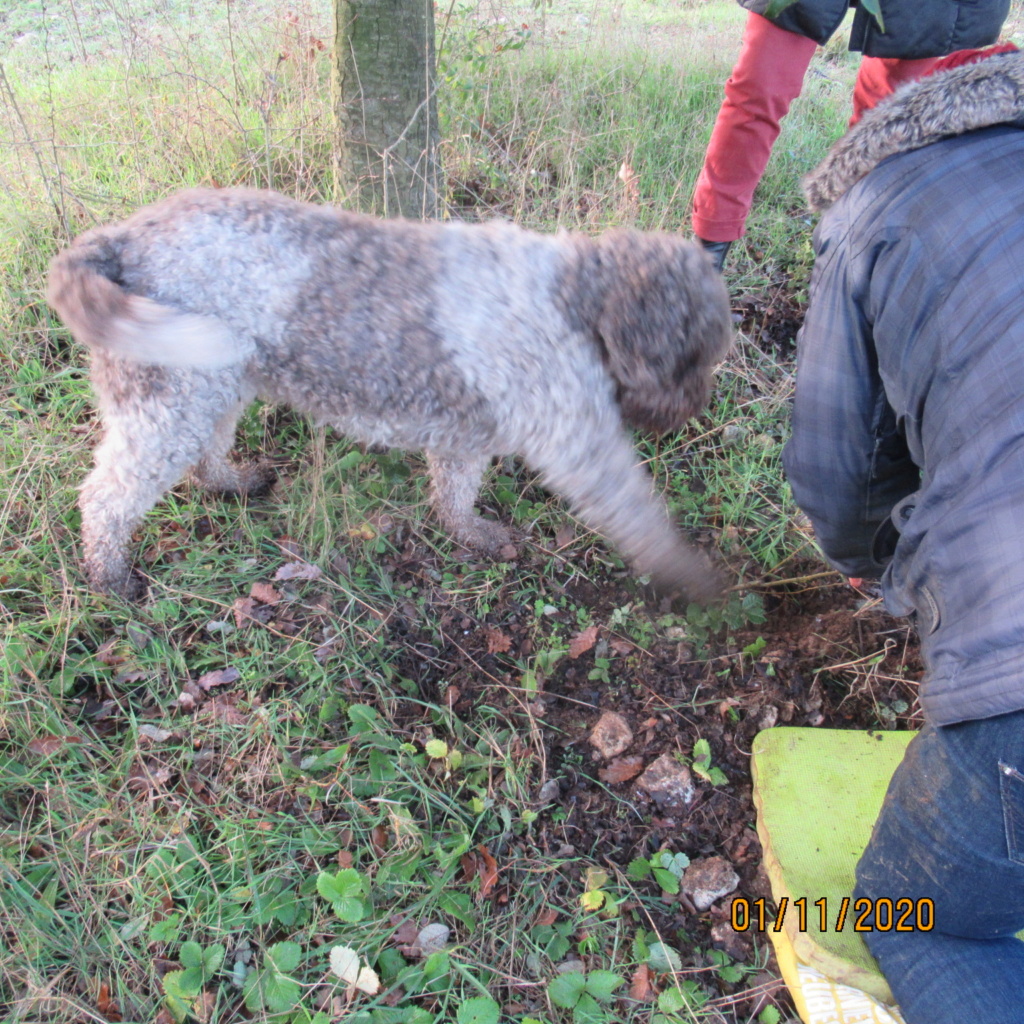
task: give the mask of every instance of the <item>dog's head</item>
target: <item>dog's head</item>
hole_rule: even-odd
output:
[[[634,427],[658,433],[680,429],[707,402],[713,367],[724,357],[732,338],[729,298],[722,278],[700,246],[674,235],[619,229],[607,233],[595,242],[595,277],[600,289],[597,299],[596,332],[607,367],[618,385],[618,399],[624,418]]]

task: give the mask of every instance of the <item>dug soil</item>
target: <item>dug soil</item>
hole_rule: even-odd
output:
[[[659,608],[648,606],[654,638],[640,642],[611,626],[577,632],[570,648],[547,673],[537,671],[536,694],[522,696],[522,668],[535,655],[536,609],[504,599],[479,621],[454,606],[441,620],[441,641],[404,635],[408,653],[400,669],[418,682],[427,700],[448,700],[459,717],[471,721],[480,704],[501,702],[499,683],[507,685],[508,712],[528,715],[531,733],[543,743],[542,767],[536,780],[543,810],[534,827],[534,841],[543,853],[554,857],[578,855],[623,873],[632,861],[665,851],[685,853],[691,862],[707,860],[739,877],[734,889],[701,911],[685,893],[662,893],[660,913],[646,912],[650,926],[682,954],[684,974],[691,971],[711,997],[704,1011],[728,1021],[751,1019],[768,1000],[791,1011],[765,936],[736,932],[730,925],[732,899],[770,899],[756,831],[749,765],[752,742],[760,730],[778,725],[869,730],[918,728],[917,685],[923,669],[913,626],[884,612],[876,585],[865,582],[856,587],[817,560],[788,565],[786,577],[758,588],[766,618],[759,624],[694,639],[692,633],[654,628]],[[793,360],[795,331],[802,311],[794,300],[778,293],[743,297],[735,303],[746,339],[783,360]],[[562,587],[569,607],[589,609],[592,623],[614,623],[614,609],[638,607],[637,587],[621,573],[597,582],[590,566],[587,580]],[[682,767],[683,796],[644,789],[645,774],[652,765],[691,766],[700,740],[711,754],[703,773]],[[737,963],[763,965],[761,972],[734,985],[709,969],[709,950],[722,950]],[[422,569],[413,550],[394,569],[398,581],[415,582]],[[546,611],[571,630],[576,619],[552,605]],[[611,736],[593,735],[596,724],[613,722]]]

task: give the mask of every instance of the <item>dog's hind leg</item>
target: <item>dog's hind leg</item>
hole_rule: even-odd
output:
[[[672,524],[662,501],[653,494],[651,476],[638,464],[637,455],[624,432],[617,426],[576,423],[572,436],[548,436],[535,452],[526,453],[529,464],[540,472],[545,485],[568,501],[587,525],[600,533],[629,560],[637,574],[649,574],[656,591],[666,596],[675,595],[700,604],[712,603],[720,597],[724,582],[708,557],[685,541]]]
[[[191,472],[195,481],[210,491],[226,495],[257,495],[265,493],[273,484],[275,477],[272,467],[263,462],[235,463],[226,456],[234,444],[236,427],[239,417],[248,403],[242,400],[220,418],[200,460]]]
[[[104,412],[104,436],[95,453],[95,467],[82,486],[79,501],[82,517],[83,560],[90,585],[94,591],[113,593],[129,599],[138,599],[144,592],[142,581],[132,573],[129,551],[132,534],[148,510],[199,461],[213,434],[222,403],[215,406],[212,402],[162,403],[153,399],[133,400],[129,403],[109,405]]]
[[[483,475],[491,461],[489,457],[465,457],[429,452],[425,453],[431,481],[431,502],[442,525],[458,543],[497,557],[505,547],[514,544],[511,532],[501,524],[482,517],[473,510]]]

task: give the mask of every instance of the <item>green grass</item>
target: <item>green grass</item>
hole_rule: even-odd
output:
[[[0,1001],[12,1021],[127,1020],[325,1020],[410,1021],[571,1020],[713,1021],[733,1011],[709,1001],[721,972],[755,970],[697,949],[678,974],[659,887],[577,840],[562,804],[539,799],[553,771],[551,737],[573,722],[545,722],[534,690],[563,660],[573,636],[593,624],[644,649],[688,627],[684,616],[654,619],[637,596],[622,599],[623,565],[511,461],[492,474],[482,502],[528,534],[523,555],[511,565],[480,564],[454,549],[427,517],[421,460],[363,453],[284,412],[257,407],[243,420],[239,448],[274,458],[286,482],[270,498],[235,505],[182,486],[151,514],[138,540],[153,599],[138,608],[88,594],[78,566],[76,494],[97,432],[83,360],[42,302],[46,261],[74,233],[188,184],[266,184],[302,198],[334,201],[327,55],[307,43],[329,37],[329,6],[230,5],[194,0],[151,5],[75,2],[74,15],[20,0],[0,20],[0,44],[11,43],[0,85],[0,263],[0,643]],[[687,226],[689,198],[742,23],[732,2],[698,5],[632,1],[608,12],[588,4],[510,11],[506,28],[453,11],[442,56],[445,159],[453,196],[466,216],[506,215],[535,228],[595,231],[621,222],[674,231]],[[807,549],[779,470],[792,368],[744,342],[723,370],[710,413],[680,436],[642,444],[656,480],[684,524],[721,537],[721,552],[746,585],[785,576]],[[797,180],[842,129],[850,70],[829,58],[787,120],[731,278],[739,290],[805,281],[809,259]],[[382,994],[351,993],[329,971],[329,951],[346,944],[381,975]],[[444,951],[422,956],[395,934],[405,921],[451,928]],[[360,909],[337,912],[317,880],[351,869]],[[658,981],[662,1005],[614,1003],[642,966]],[[595,661],[603,685],[629,686],[629,659]],[[297,555],[322,571],[316,580],[274,579]],[[206,673],[238,673],[185,699]],[[271,584],[280,598],[254,606],[250,590]],[[520,49],[494,50],[495,41],[521,42],[523,20],[534,33]],[[618,176],[624,162],[636,173],[635,193]],[[637,812],[623,799],[614,811],[624,822]]]

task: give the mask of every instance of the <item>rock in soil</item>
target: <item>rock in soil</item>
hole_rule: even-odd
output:
[[[688,896],[699,911],[707,910],[719,899],[734,891],[740,883],[739,877],[725,857],[714,856],[694,861],[684,870],[681,881],[681,889]]]
[[[602,758],[610,759],[622,753],[629,747],[633,740],[633,734],[626,720],[621,716],[613,712],[606,711],[601,716],[591,732],[589,740]]]
[[[666,752],[651,763],[637,781],[636,786],[645,791],[653,798],[661,809],[681,808],[689,804],[694,798],[695,790],[690,770]]]

